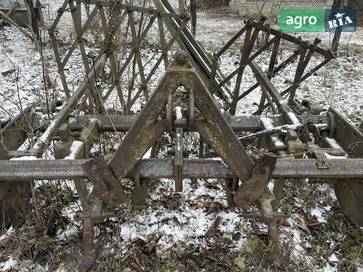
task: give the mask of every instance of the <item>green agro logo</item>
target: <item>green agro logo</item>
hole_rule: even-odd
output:
[[[280,30],[284,32],[334,32],[338,31],[345,32],[354,32],[356,29],[356,22],[357,22],[355,10],[351,9],[280,9],[279,14],[279,20]]]

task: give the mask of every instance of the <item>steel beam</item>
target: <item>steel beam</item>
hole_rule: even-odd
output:
[[[115,132],[115,128],[119,132],[127,132],[134,124],[139,116],[139,115],[113,115],[108,116],[102,115],[95,116],[92,115],[88,116],[79,116],[71,117],[69,121],[69,127],[71,131],[81,131],[86,124],[92,119],[96,120],[99,124],[99,131],[104,132]],[[226,121],[233,130],[237,132],[245,132],[256,131],[262,129],[260,120],[261,116],[251,115],[246,115],[242,116],[232,116],[226,117]],[[317,116],[298,116],[299,119],[303,120],[303,123],[310,122],[317,124],[328,123],[328,117],[315,115]],[[285,123],[281,115],[264,116],[270,119],[275,126],[279,126]],[[187,119],[174,120],[174,127],[178,128],[179,127],[184,129],[188,128],[188,123]],[[202,122],[201,120],[197,120],[194,122]],[[196,128],[190,127],[192,129]]]
[[[83,165],[91,160],[38,160],[28,161],[14,160],[10,161],[6,160],[0,160],[0,181],[56,180],[69,179],[86,178],[86,174],[83,169]],[[277,159],[271,178],[306,178],[329,179],[342,179],[347,182],[355,178],[363,178],[363,159],[337,159],[328,161],[330,165],[329,169],[319,169],[317,165],[317,160],[313,159]],[[199,159],[197,160],[184,160],[183,175],[184,178],[231,178],[234,176],[231,170],[220,160],[206,159]],[[132,179],[136,170],[139,173],[141,178],[173,178],[173,159],[144,159],[139,161],[135,167],[125,176]],[[341,180],[336,182],[343,182]]]
[[[75,179],[86,178],[82,165],[89,160],[18,160],[0,160],[0,181],[17,181],[42,180],[47,179],[51,180],[64,179]]]
[[[94,116],[96,115],[90,115],[86,116],[74,116],[69,119],[69,127],[70,131],[80,131],[88,124],[90,120],[96,120],[99,126],[98,128],[100,132],[123,132],[128,132],[134,124],[139,116],[140,115],[112,115],[108,116],[102,115]],[[269,115],[265,116],[249,115],[245,115],[243,116],[225,116],[225,118],[230,127],[236,132],[254,132],[263,129],[260,119],[262,117],[270,119],[274,126],[281,126],[286,124],[282,115]],[[303,124],[309,123],[318,124],[328,124],[327,130],[329,127],[329,119],[327,116],[319,115],[312,115],[308,116],[304,115],[297,115],[298,119],[302,121]],[[190,132],[196,131],[196,129],[193,125],[189,126],[187,119],[182,119],[178,120],[174,120],[173,127],[186,129]],[[193,123],[206,122],[203,120],[197,120]],[[164,122],[163,120],[158,120],[157,123]]]
[[[361,131],[351,123],[349,122],[338,112],[334,109],[332,107],[329,111],[331,126],[331,132],[329,137],[336,139],[337,143],[342,146],[345,151],[351,156],[356,158],[359,157],[363,157],[363,132]]]

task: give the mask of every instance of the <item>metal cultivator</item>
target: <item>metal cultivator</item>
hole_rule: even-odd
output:
[[[216,53],[209,55],[188,30],[186,18],[177,14],[166,0],[155,0],[151,6],[133,6],[120,1],[82,0],[65,0],[49,32],[66,100],[43,133],[29,150],[17,150],[28,136],[23,123],[32,124],[32,108],[1,127],[0,166],[1,193],[3,202],[10,186],[21,187],[22,182],[37,180],[74,180],[80,197],[84,214],[83,238],[85,262],[91,261],[94,257],[92,242],[93,224],[110,215],[98,207],[128,203],[143,204],[150,179],[170,178],[175,180],[175,191],[183,191],[183,179],[219,179],[225,183],[229,207],[246,207],[257,202],[263,221],[269,226],[269,240],[276,245],[278,241],[276,213],[286,180],[306,179],[310,182],[333,183],[340,204],[345,214],[353,223],[363,226],[363,216],[360,208],[363,204],[363,133],[333,109],[323,113],[313,111],[310,103],[296,99],[296,92],[301,83],[335,57],[331,52],[320,47],[318,38],[312,44],[269,27],[263,18],[258,22],[249,20],[241,30]],[[76,35],[66,51],[60,52],[56,26],[66,12],[71,12]],[[117,150],[111,155],[89,158],[92,147],[104,133],[122,135]],[[74,92],[70,92],[68,67],[76,51],[81,58],[86,76]],[[187,132],[196,132],[199,136],[199,158],[188,159],[184,156],[183,141]],[[238,105],[258,90],[261,96],[255,114],[236,116]],[[221,58],[234,46],[241,48],[236,70],[227,72],[221,70]],[[159,158],[156,153],[163,143],[159,140],[168,132],[174,139],[174,156]],[[294,78],[286,89],[279,91],[271,81],[287,68],[294,71]],[[150,37],[156,38],[159,46],[151,58],[145,62],[142,55]],[[250,88],[244,89],[242,79],[248,68],[256,80]],[[87,53],[87,39],[97,41],[98,52]],[[57,159],[47,160],[42,158],[51,144]],[[133,180],[133,192],[128,192],[122,185],[124,179]],[[280,51],[294,48],[286,59],[278,61]],[[270,61],[266,69],[261,68],[258,59],[262,56]],[[312,67],[309,62],[313,58],[321,59],[321,63]],[[110,114],[108,105],[115,102],[118,108]],[[274,179],[274,189],[271,193],[266,185]],[[151,149],[151,158],[144,159],[145,153]],[[262,36],[262,45],[256,42]]]

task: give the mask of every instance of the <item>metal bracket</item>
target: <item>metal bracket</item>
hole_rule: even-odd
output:
[[[106,162],[103,158],[96,158],[98,159],[91,160],[83,164],[83,168],[88,178],[94,186],[92,193],[96,195],[100,198],[107,203],[114,204],[122,203],[129,201],[129,197],[123,189],[119,181],[113,174]]]
[[[255,161],[255,164],[252,172],[252,176],[247,180],[243,182],[242,186],[240,186],[234,196],[234,201],[238,207],[246,207],[254,202],[261,197],[267,186],[267,184],[273,172],[276,160],[274,157],[267,156],[263,156]]]
[[[316,164],[318,169],[328,169],[332,166],[331,165],[327,158],[326,153],[320,150],[315,150],[314,153],[316,157]]]

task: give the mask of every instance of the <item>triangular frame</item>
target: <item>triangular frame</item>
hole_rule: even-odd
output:
[[[126,135],[111,160],[108,164],[101,160],[94,160],[87,163],[84,168],[93,184],[99,184],[95,187],[104,187],[98,191],[103,193],[102,200],[107,200],[113,202],[124,202],[126,195],[118,181],[126,176],[144,156],[144,155],[160,137],[161,135],[169,129],[171,120],[164,119],[160,119],[161,114],[168,104],[168,98],[175,93],[179,86],[184,86],[187,91],[193,94],[195,107],[198,108],[203,117],[192,121],[190,125],[196,132],[200,133],[201,136],[229,167],[239,180],[246,182],[253,179],[252,190],[256,190],[256,177],[252,179],[252,175],[259,174],[254,170],[257,169],[226,120],[198,72],[193,68],[187,58],[183,53],[179,53],[145,106],[137,120]],[[270,174],[268,170],[264,175],[257,178],[265,184],[269,178]],[[266,186],[263,186],[257,190],[257,195],[249,202],[254,201],[260,197]],[[261,169],[261,165],[258,165],[258,169]]]

